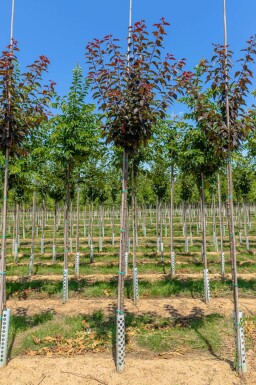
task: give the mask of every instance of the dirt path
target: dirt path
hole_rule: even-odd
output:
[[[169,356],[166,360],[162,358],[150,359],[128,356],[126,360],[126,368],[124,374],[117,374],[115,370],[113,359],[106,355],[87,355],[70,358],[46,358],[40,357],[18,358],[11,360],[7,367],[0,372],[0,383],[7,385],[121,385],[232,385],[240,385],[244,384],[251,385],[256,384],[256,377],[255,372],[249,373],[244,380],[239,378],[228,363],[208,357],[188,357],[181,359]]]
[[[49,274],[47,275],[35,275],[31,277],[25,276],[27,277],[17,276],[7,276],[6,278],[8,282],[13,282],[25,280],[38,281],[62,281],[63,275]],[[117,278],[117,274],[84,274],[79,277],[81,279],[85,279],[90,282],[102,281],[106,282]],[[166,279],[170,275],[161,273],[152,273],[150,274],[139,274],[139,278],[142,280],[153,282],[163,279]],[[203,279],[203,272],[201,273],[193,273],[181,274],[177,273],[174,278],[183,280],[190,279]],[[238,278],[245,280],[256,279],[256,273],[247,273],[243,274],[238,274]],[[218,272],[213,274],[209,274],[209,280],[221,280],[221,276]],[[70,274],[68,279],[75,279],[75,275]],[[231,274],[226,274],[225,277],[227,279],[231,279]],[[129,274],[127,278],[131,278],[131,274]]]
[[[136,315],[151,313],[165,317],[180,317],[202,315],[206,315],[216,313],[226,316],[231,316],[233,309],[233,303],[231,299],[225,298],[212,299],[208,306],[201,299],[182,298],[174,298],[172,299],[141,299],[136,307],[131,300],[125,300],[125,310]],[[96,310],[100,309],[108,315],[113,314],[116,306],[116,300],[104,299],[95,299],[91,300],[83,299],[71,299],[63,306],[60,299],[56,299],[34,300],[30,299],[24,300],[12,300],[8,301],[8,307],[12,309],[12,314],[29,316],[43,312],[50,311],[56,314],[64,314],[68,315],[83,314],[91,314]],[[255,299],[245,298],[240,298],[240,306],[244,313],[250,315],[256,315],[256,303]]]

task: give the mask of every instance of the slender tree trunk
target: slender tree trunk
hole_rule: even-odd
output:
[[[134,167],[132,162],[132,225],[133,233],[132,231],[133,237],[133,299],[135,304],[138,302],[139,298],[138,274],[137,266],[136,249],[136,220],[137,222],[136,213],[136,195],[135,191],[134,174]]]
[[[23,201],[23,205],[22,220],[22,234],[24,240],[26,238],[25,229],[25,204]]]
[[[112,216],[111,214],[112,220],[111,220],[112,236],[112,246],[114,246],[115,240],[114,238],[115,234],[114,235],[115,229],[115,214],[114,203],[113,201],[112,212]]]
[[[42,231],[41,234],[41,254],[44,254],[44,246],[45,230],[45,213],[46,215],[45,210],[46,212],[45,205],[45,199],[43,199],[42,202],[42,216],[41,231]]]
[[[31,239],[31,251],[29,269],[29,275],[32,276],[34,272],[34,258],[35,240],[35,233],[36,215],[36,192],[34,189],[33,195],[33,199],[32,216],[32,220]]]
[[[69,244],[71,254],[73,251],[73,202],[71,199],[69,206],[69,213],[68,213],[70,222],[69,233],[70,235]]]
[[[156,232],[157,248],[157,252],[159,252],[160,245],[159,242],[160,244],[159,239],[159,213],[158,209],[159,203],[158,204],[158,199],[157,197],[156,206]]]
[[[183,203],[183,228],[185,243],[185,253],[189,252],[188,251],[188,247],[187,232],[187,222],[186,224],[187,218],[186,220],[187,216],[187,203]]]
[[[125,269],[125,262],[126,240],[126,236],[125,232],[126,228],[127,212],[128,170],[128,154],[124,150],[123,159],[123,165],[122,188],[122,194],[120,226],[120,242],[119,261],[118,284],[118,290],[117,313],[117,328],[116,355],[116,364],[117,372],[122,372],[124,369],[125,343],[125,335],[124,312],[124,291]]]
[[[205,200],[204,179],[204,175],[205,174],[201,173],[201,219],[202,239],[202,254],[204,269],[204,295],[206,304],[210,303],[210,288],[209,283],[208,268],[207,264],[206,243],[206,225],[205,204]]]
[[[16,209],[15,226],[15,235],[14,252],[14,263],[18,264],[18,255],[19,237],[19,203],[16,203]]]
[[[53,258],[52,256],[53,261],[56,261],[56,239],[57,223],[57,203],[55,200],[54,205],[54,221],[53,238]]]
[[[225,258],[223,244],[223,228],[222,209],[221,194],[220,177],[218,173],[218,195],[219,213],[219,222],[220,240],[221,258],[221,273],[222,277],[224,277],[225,271]]]
[[[84,234],[84,238],[86,238],[86,201],[85,203],[83,213],[83,220]]]
[[[76,249],[75,268],[75,273],[76,277],[79,277],[80,254],[79,249],[80,245],[79,232],[80,212],[80,192],[78,188],[77,195],[77,215],[76,234]]]
[[[67,170],[67,175],[66,194],[64,210],[64,261],[63,282],[63,290],[62,303],[66,302],[68,298],[68,266],[69,244],[69,217],[70,195],[70,165],[68,165]]]
[[[174,168],[175,167],[171,166],[171,181],[170,179],[171,185],[171,194],[170,199],[171,197],[170,208],[170,248],[171,272],[171,277],[174,277],[175,273],[175,261],[174,246],[173,242],[174,242],[173,220],[173,216],[174,198]]]
[[[230,161],[228,161],[227,166],[227,177],[228,197],[227,210],[229,230],[230,255],[231,259],[232,271],[232,278],[233,292],[234,306],[235,318],[236,332],[237,366],[237,371],[240,372],[242,371],[242,367],[240,367],[242,360],[242,353],[241,338],[239,330],[240,320],[239,306],[238,293],[237,265],[236,256],[236,252],[235,233],[233,215],[234,210],[233,205],[233,193],[232,170],[232,166]]]
[[[5,157],[5,161],[4,184],[3,205],[2,228],[2,237],[1,248],[1,252],[0,283],[0,317],[2,317],[3,311],[7,310],[6,309],[6,240],[7,230],[6,232],[7,226],[7,215],[8,185],[9,163],[9,150],[10,149],[6,148]]]
[[[225,58],[225,94],[226,108],[225,121],[229,137],[228,138],[227,178],[227,188],[228,192],[227,207],[227,215],[229,231],[230,254],[232,266],[232,282],[233,286],[234,308],[234,313],[236,340],[236,368],[239,373],[246,372],[246,366],[245,357],[243,357],[243,348],[245,351],[245,347],[246,346],[242,347],[241,332],[241,318],[242,314],[240,314],[238,296],[237,264],[236,257],[236,244],[235,240],[234,217],[233,194],[233,180],[232,175],[231,152],[231,140],[232,142],[230,126],[229,103],[228,75],[227,36],[226,2],[226,0],[223,0],[224,10],[224,36]]]
[[[248,232],[247,226],[248,222],[247,215],[247,207],[244,201],[243,203],[244,219],[244,231],[246,246],[247,251],[249,251],[250,247],[249,245]]]

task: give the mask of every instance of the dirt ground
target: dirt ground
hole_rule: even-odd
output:
[[[13,275],[14,276],[7,276],[6,278],[8,282],[17,282],[26,280],[33,281],[63,281],[63,275],[48,274],[50,275],[35,275],[31,277],[26,278]],[[103,282],[107,282],[116,278],[118,274],[88,274],[84,275],[80,275],[79,278],[81,279],[85,279],[89,282],[95,282],[99,281]],[[150,274],[139,274],[139,279],[154,282],[164,279],[169,275],[161,273],[152,273]],[[191,279],[199,279],[203,277],[203,273],[194,273],[188,274],[190,273],[183,274],[178,272],[175,276],[176,279],[184,279],[182,280]],[[256,279],[256,273],[246,273],[244,274],[238,274],[238,278],[245,280],[249,280]],[[222,278],[220,274],[214,274],[209,274],[209,280],[221,280]],[[232,274],[225,274],[225,279],[232,279]],[[68,279],[75,279],[75,275],[70,274]],[[128,274],[128,278],[132,276]]]
[[[39,357],[17,358],[10,361],[7,367],[0,371],[0,383],[7,385],[121,385],[243,385],[241,384],[251,385],[256,384],[256,372],[251,372],[243,378],[239,377],[231,368],[229,363],[207,357],[190,357],[180,359],[175,357],[149,359],[141,357],[132,356],[128,356],[126,360],[126,367],[124,373],[120,374],[116,373],[115,367],[112,357],[105,355],[91,355],[93,354],[68,358],[47,358]]]
[[[152,313],[164,317],[184,317],[198,313],[206,315],[216,313],[226,316],[232,315],[233,309],[233,302],[231,298],[220,298],[212,299],[207,306],[201,299],[181,298],[168,298],[164,299],[141,299],[136,307],[131,299],[125,301],[125,311],[136,315],[148,313]],[[10,307],[12,314],[29,316],[43,312],[50,311],[56,314],[67,314],[71,315],[82,314],[91,314],[96,310],[101,309],[107,316],[114,312],[116,304],[116,300],[106,299],[70,299],[67,303],[63,305],[60,299],[43,299],[8,300],[8,307]],[[256,315],[256,301],[252,298],[240,298],[240,309],[246,314],[252,316]]]
[[[12,385],[156,385],[256,385],[256,370],[254,362],[256,355],[252,352],[247,352],[248,374],[241,379],[232,369],[232,363],[216,358],[209,354],[184,354],[177,352],[158,356],[141,351],[137,353],[128,353],[126,359],[126,366],[124,374],[117,374],[115,368],[112,354],[88,353],[83,356],[67,357],[20,357],[12,359],[6,368],[0,370],[0,384]],[[232,298],[225,298],[212,299],[209,305],[198,299],[182,298],[174,298],[172,299],[141,299],[138,306],[134,306],[132,300],[126,300],[126,311],[136,314],[145,313],[152,313],[166,317],[192,316],[198,313],[205,315],[215,313],[231,316],[233,308]],[[107,315],[113,313],[116,304],[116,300],[106,299],[72,299],[62,306],[61,299],[28,300],[11,300],[7,302],[12,311],[12,314],[27,315],[37,314],[43,311],[51,311],[56,314],[90,314],[101,308]],[[241,298],[240,303],[241,309],[247,314],[256,315],[256,304],[255,299]]]

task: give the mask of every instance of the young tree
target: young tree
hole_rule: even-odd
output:
[[[180,145],[179,158],[179,164],[183,172],[192,174],[197,182],[198,190],[201,190],[201,218],[202,240],[202,255],[204,267],[204,290],[205,302],[209,304],[210,298],[210,287],[209,283],[207,259],[206,248],[206,226],[205,203],[205,178],[210,177],[216,172],[221,165],[222,159],[216,156],[215,148],[213,147],[212,143],[208,141],[206,136],[202,129],[204,121],[200,119],[198,128],[189,127]]]
[[[0,366],[6,365],[7,346],[9,322],[9,312],[6,306],[6,224],[7,210],[8,188],[9,158],[24,155],[24,150],[23,146],[24,140],[30,133],[34,129],[47,117],[47,105],[53,90],[53,82],[48,86],[42,85],[42,75],[46,71],[50,61],[44,56],[39,56],[41,57],[29,66],[26,72],[20,73],[17,56],[16,55],[18,48],[16,42],[12,40],[10,45],[2,53],[0,60],[0,142],[1,150],[5,158],[4,187],[2,238],[0,277],[0,313],[2,329],[1,336],[1,348],[5,349],[3,352],[1,349]]]
[[[126,241],[127,194],[128,188],[128,156],[132,156],[141,145],[146,144],[152,134],[152,127],[159,117],[164,117],[167,106],[177,98],[177,78],[184,65],[184,60],[176,61],[173,55],[168,54],[163,61],[160,55],[163,51],[163,41],[168,23],[162,18],[160,22],[156,24],[151,38],[144,21],[140,21],[129,27],[128,52],[121,53],[121,47],[117,44],[117,40],[110,35],[106,36],[102,39],[95,39],[87,45],[86,55],[90,68],[90,77],[93,84],[94,98],[98,99],[100,109],[104,112],[103,135],[108,143],[112,142],[123,150],[123,170],[121,216],[120,243],[117,318],[117,353],[116,364],[118,372],[122,372],[124,368],[125,329],[124,322],[124,281]]]
[[[170,253],[171,269],[170,269],[172,278],[175,274],[175,258],[173,234],[173,220],[174,198],[175,172],[176,174],[177,168],[179,143],[182,137],[185,126],[186,128],[186,123],[181,119],[175,117],[172,119],[169,118],[164,120],[159,120],[155,127],[154,138],[151,148],[153,149],[153,158],[157,160],[160,159],[164,162],[169,171],[170,177]]]
[[[94,112],[94,106],[91,104],[85,104],[85,99],[88,94],[89,86],[88,81],[84,79],[81,66],[77,66],[73,71],[73,76],[72,83],[68,95],[62,98],[57,98],[57,102],[54,106],[60,109],[61,113],[51,119],[50,124],[52,128],[52,132],[50,139],[51,158],[58,164],[58,168],[62,170],[60,177],[64,179],[65,189],[64,222],[64,261],[63,284],[63,291],[62,302],[65,303],[68,298],[68,271],[69,225],[69,219],[70,199],[72,191],[74,191],[74,170],[96,152],[97,145],[99,137],[97,129],[97,118]]]
[[[204,81],[209,81],[211,85],[212,93],[211,99],[207,101],[198,91],[198,87],[193,87],[193,80],[197,75],[195,72],[189,79],[189,86],[188,91],[197,101],[195,113],[198,118],[202,117],[207,123],[204,128],[205,133],[207,137],[214,145],[216,153],[221,157],[226,159],[227,165],[227,188],[228,192],[227,211],[229,231],[230,254],[232,265],[232,276],[236,332],[236,368],[238,372],[242,372],[246,371],[244,348],[242,345],[241,330],[241,313],[239,309],[236,254],[236,247],[234,227],[233,189],[232,166],[232,153],[237,150],[248,135],[253,126],[253,121],[249,112],[245,110],[246,100],[249,90],[253,73],[250,67],[255,61],[256,47],[256,38],[254,36],[248,40],[247,45],[243,51],[245,55],[238,61],[242,64],[240,70],[236,70],[235,63],[233,59],[233,52],[228,49],[226,39],[224,45],[215,45],[214,52],[211,62],[201,61],[200,66],[202,70],[202,74],[205,74]]]

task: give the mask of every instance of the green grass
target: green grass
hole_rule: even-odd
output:
[[[140,298],[168,298],[173,296],[180,297],[202,298],[204,291],[203,279],[188,279],[184,280],[178,279],[173,279],[167,278],[153,282],[140,280],[139,284]],[[7,295],[8,299],[12,297],[21,299],[32,298],[60,297],[62,290],[62,281],[37,281],[23,280],[25,281],[7,282]],[[69,297],[98,298],[116,298],[117,292],[117,277],[106,282],[100,281],[90,282],[85,279],[69,279]],[[210,281],[211,296],[214,297],[231,295],[232,291],[232,284],[231,280]],[[256,280],[247,280],[239,279],[238,282],[240,295],[249,295],[255,297],[256,289]],[[125,295],[128,299],[133,297],[133,285],[130,279],[125,282]]]
[[[233,337],[232,320],[224,317],[218,314],[203,315],[200,309],[194,309],[193,313],[186,317],[177,315],[173,318],[167,318],[159,317],[153,314],[147,314],[136,316],[130,313],[126,314],[126,341],[128,350],[133,350],[134,344],[137,346],[136,351],[140,350],[156,353],[170,352],[182,349],[189,352],[200,352],[205,351],[216,357],[226,359],[228,354],[225,350],[227,343],[233,345]],[[88,350],[92,349],[88,336],[93,332],[93,340],[96,340],[105,350],[109,351],[114,348],[115,342],[115,315],[108,318],[100,311],[95,311],[92,315],[88,316],[81,315],[75,316],[57,316],[50,313],[42,313],[34,317],[20,316],[11,318],[10,347],[10,351],[11,357],[23,354],[31,350],[36,351],[40,350],[45,347],[51,350],[57,343],[49,339],[44,340],[45,337],[56,337],[60,336],[64,339],[76,339],[77,334],[86,336],[84,344],[88,343]]]

